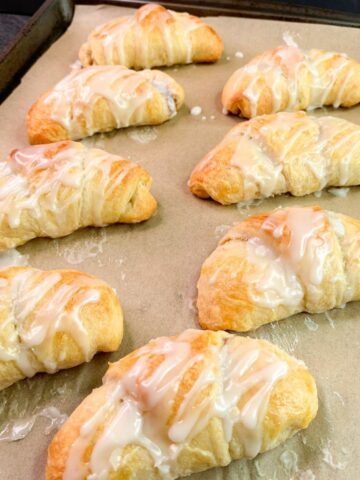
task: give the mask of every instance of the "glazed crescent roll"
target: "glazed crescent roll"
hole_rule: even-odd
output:
[[[322,117],[307,116],[304,112],[288,113],[283,112],[271,115],[264,115],[239,124],[230,130],[221,143],[211,150],[192,172],[189,182],[191,192],[201,198],[210,197],[222,204],[230,204],[248,200],[268,197],[288,192],[296,196],[303,196],[330,186],[348,186],[360,184],[360,127],[343,119],[328,116]]]
[[[273,113],[284,110],[293,111],[318,108],[323,106],[344,107],[350,107],[360,102],[360,63],[342,53],[332,52],[316,49],[305,51],[295,46],[283,46],[266,51],[238,70],[231,76],[225,85],[222,95],[222,102],[224,109],[234,114],[240,114],[247,119],[260,115]]]
[[[168,75],[162,72],[146,70],[139,72],[132,71],[122,66],[94,66],[71,72],[51,90],[43,95],[33,104],[28,113],[27,118],[28,137],[31,144],[38,144],[54,142],[64,140],[77,140],[94,134],[98,132],[108,132],[115,129],[131,126],[161,124],[176,115],[184,100],[183,88]]]
[[[45,145],[34,146],[12,151],[5,161],[0,162],[0,251],[20,245],[36,237],[49,237],[54,238],[64,236],[86,226],[104,226],[108,224],[121,222],[128,223],[136,223],[147,219],[153,215],[156,209],[156,202],[149,190],[151,185],[151,177],[141,166],[101,150],[86,147],[80,143],[68,141]]]
[[[133,16],[125,16],[116,18],[98,27],[90,33],[87,42],[82,45],[79,54],[80,62],[85,66],[94,65],[113,65],[119,64],[136,70],[153,67],[204,62],[215,62],[221,57],[223,50],[223,42],[214,29],[199,18],[185,13],[177,13],[155,4],[147,4],[138,9]]]
[[[341,306],[348,302],[360,300],[360,221],[344,215],[324,210],[318,207],[293,207],[276,210],[258,215],[251,216],[229,230],[213,253],[204,261],[198,283],[198,296],[197,303],[200,323],[202,327],[216,330],[226,329],[244,332],[255,329],[270,322],[280,320],[300,312],[318,313]]]
[[[318,405],[315,381],[303,363],[288,355],[269,342],[217,332],[188,330],[176,337],[164,337],[156,339],[110,366],[101,387],[93,391],[79,406],[55,436],[49,448],[46,480],[126,479],[171,480],[215,467],[228,465],[232,460],[245,457],[250,458],[275,447],[298,431],[307,427],[316,414]]]
[[[53,373],[61,369],[69,368],[91,360],[97,351],[110,352],[117,350],[121,342],[123,333],[123,319],[122,310],[118,299],[112,288],[104,282],[88,274],[70,270],[56,270],[44,271],[29,267],[12,267],[0,270],[0,390],[26,377],[31,377],[40,372]]]

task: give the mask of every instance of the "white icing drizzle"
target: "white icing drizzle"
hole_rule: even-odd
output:
[[[333,330],[334,328],[335,330],[335,323],[333,319],[330,315],[328,311],[324,312],[324,314],[329,323],[329,324]]]
[[[263,203],[263,200],[261,199],[253,199],[251,200],[250,200],[239,202],[236,205],[237,209],[242,210],[248,211],[249,210],[253,207],[257,207]]]
[[[319,326],[311,317],[307,316],[306,316],[304,320],[304,323],[307,328],[311,331],[315,331],[318,330]]]
[[[97,178],[92,187],[92,203],[87,206],[90,210],[87,215],[91,224],[98,226],[103,225],[102,212],[106,200],[113,190],[122,183],[129,171],[137,165],[98,149],[89,149],[79,143],[71,142],[60,142],[53,144],[28,147],[21,150],[15,150],[6,161],[0,162],[0,222],[7,222],[10,228],[15,229],[20,226],[22,214],[27,213],[31,215],[35,234],[38,228],[40,234],[55,237],[68,234],[80,226],[80,219],[75,217],[71,207],[81,203],[84,188],[93,178]],[[116,162],[123,162],[123,168],[112,168]]]
[[[115,128],[121,128],[133,125],[141,125],[145,123],[146,103],[153,98],[155,92],[158,91],[164,98],[165,104],[169,104],[169,96],[174,100],[169,87],[172,80],[164,74],[160,76],[157,72],[146,70],[139,72],[132,71],[122,66],[93,66],[72,72],[55,86],[47,95],[44,102],[51,106],[51,118],[65,127],[72,139],[78,139],[99,131],[93,122],[94,106],[99,100],[105,99],[110,107],[115,123]],[[169,109],[169,116],[173,115],[173,109]]]
[[[99,302],[100,294],[96,287],[103,285],[101,281],[85,276],[78,276],[66,283],[61,283],[62,277],[61,272],[44,272],[31,268],[20,268],[10,279],[0,278],[0,295],[3,305],[10,301],[7,317],[2,324],[2,329],[11,328],[5,342],[0,347],[0,361],[14,361],[20,370],[29,378],[39,371],[37,365],[39,361],[46,372],[54,372],[59,368],[56,361],[48,352],[49,341],[58,332],[68,333],[76,342],[85,357],[85,361],[89,361],[94,354],[93,347],[90,343],[89,335],[81,319],[81,310],[86,305]]]
[[[337,235],[341,238],[346,254],[348,268],[347,269],[347,274],[346,291],[344,297],[343,303],[345,303],[353,300],[353,296],[354,292],[358,290],[358,285],[359,281],[358,276],[358,270],[360,246],[360,233],[357,231],[353,233],[349,233],[349,231],[345,237],[345,228],[343,224],[339,218],[339,223],[337,233]]]
[[[196,116],[200,115],[202,112],[202,108],[199,106],[195,106],[193,107],[192,107],[190,111],[191,115]]]
[[[211,150],[197,166],[193,172],[201,171],[211,162],[221,149],[227,148],[230,142],[236,141],[235,148],[229,162],[230,166],[241,169],[243,184],[243,196],[244,200],[260,197],[267,197],[287,191],[292,191],[294,180],[287,185],[285,166],[290,164],[294,156],[297,162],[301,161],[304,167],[313,173],[318,183],[314,184],[314,188],[318,190],[330,185],[351,185],[358,182],[351,174],[351,165],[360,154],[360,128],[355,124],[333,117],[324,117],[318,118],[298,113],[279,112],[270,122],[262,124],[256,119],[245,122],[230,130],[221,143]],[[282,143],[278,143],[276,153],[271,147],[272,138],[283,138],[286,136]],[[336,189],[334,194],[345,195],[347,190]],[[291,129],[292,135],[287,134]]]
[[[175,339],[165,337],[155,340],[135,353],[135,361],[119,379],[112,379],[111,372],[104,378],[109,400],[81,427],[80,435],[71,448],[64,475],[64,480],[79,480],[85,478],[96,480],[108,477],[111,470],[119,470],[123,461],[122,451],[125,446],[132,444],[146,448],[152,457],[159,476],[167,480],[177,478],[176,461],[180,452],[194,437],[205,428],[211,418],[216,417],[222,421],[224,435],[228,443],[232,438],[234,424],[241,428],[240,438],[246,456],[253,457],[260,452],[262,441],[262,425],[271,392],[278,380],[286,375],[288,366],[254,340],[222,334],[224,345],[207,347],[207,353],[193,353],[191,343],[206,333],[189,329]],[[185,374],[197,364],[201,365],[200,372],[172,417],[174,401]],[[82,456],[98,427],[104,420],[106,425],[96,440],[87,465],[82,462]],[[161,360],[154,370],[150,369],[149,360],[157,358]]]
[[[32,430],[38,418],[44,418],[49,421],[44,430],[45,435],[49,435],[53,431],[58,429],[67,419],[67,415],[61,413],[56,407],[50,406],[44,408],[36,413],[35,413],[29,417],[5,424],[0,431],[0,442],[12,442],[21,440],[27,436]]]
[[[154,127],[136,127],[138,128],[130,129],[127,133],[128,137],[135,141],[136,142],[142,144],[147,144],[157,139],[158,133],[157,129]]]
[[[360,155],[360,129],[358,126],[344,120],[333,117],[326,116],[316,119],[321,129],[320,145],[323,151],[323,155],[330,157],[336,155],[337,151],[343,149],[345,146],[345,151],[341,151],[341,156],[337,163],[339,170],[339,180],[338,184],[341,186],[352,184],[350,172],[351,172],[350,167],[353,159]],[[334,141],[335,137],[338,140]]]
[[[291,473],[293,474],[298,471],[298,457],[296,453],[292,450],[285,450],[280,456],[279,458],[280,462],[287,473]]]
[[[0,252],[0,270],[4,268],[8,268],[10,266],[21,266],[28,265],[28,255],[23,255],[15,249],[11,249],[4,252]]]
[[[261,228],[266,231],[276,239],[284,239],[285,243],[282,256],[289,264],[300,279],[306,291],[307,301],[316,301],[322,296],[322,290],[320,286],[323,280],[325,262],[330,251],[330,242],[329,233],[326,227],[326,215],[324,211],[311,208],[299,208],[295,207],[276,211],[266,219]],[[286,235],[291,235],[287,241]]]
[[[294,270],[287,260],[275,252],[265,239],[254,237],[247,242],[246,252],[248,262],[252,265],[252,269],[246,273],[246,281],[250,286],[248,293],[253,303],[266,308],[275,308],[281,305],[286,305],[295,308],[301,303],[304,295],[302,286]]]
[[[299,472],[298,476],[296,480],[316,480],[315,474],[309,469],[305,470],[307,471],[303,471]]]
[[[331,226],[334,230],[337,236],[341,238],[345,235],[345,228],[343,222],[341,221],[339,216],[335,213],[328,210],[326,210],[326,215],[329,221]]]
[[[154,52],[150,46],[149,36],[155,31],[160,32],[162,36],[162,46],[166,54],[166,59],[156,65],[173,65],[177,63],[191,63],[193,46],[191,33],[205,25],[203,21],[186,13],[178,13],[155,4],[149,4],[142,7],[132,16],[125,16],[114,20],[98,27],[89,38],[93,37],[101,41],[105,64],[113,64],[117,63],[130,67],[135,65],[150,69],[153,65]],[[134,50],[135,54],[129,55],[125,46],[130,42],[135,42]],[[183,48],[178,49],[179,39]]]
[[[246,242],[246,258],[248,265],[242,274],[243,281],[247,286],[247,294],[252,302],[256,305],[271,309],[283,305],[289,307],[293,313],[306,309],[308,304],[316,305],[323,295],[321,284],[323,280],[325,263],[331,250],[330,232],[326,225],[327,215],[322,209],[292,207],[276,210],[265,219],[258,234],[251,236]],[[237,229],[228,233],[221,248],[232,250],[237,246]]]
[[[256,141],[248,136],[241,135],[238,140],[236,148],[229,163],[233,166],[239,167],[242,173],[244,181],[244,199],[251,199],[259,193],[261,196],[268,197],[272,195],[278,184],[283,167],[281,163],[274,162],[274,157],[267,155]]]
[[[350,190],[349,188],[330,188],[329,187],[328,192],[337,197],[344,198],[347,196]]]
[[[326,444],[322,446],[321,450],[322,456],[323,461],[330,467],[334,470],[345,470],[349,462],[349,460],[347,457],[347,451],[343,452],[340,452],[346,457],[341,461],[336,462],[334,459],[332,451],[330,450],[331,446],[331,442],[329,439]]]
[[[97,262],[98,266],[103,267],[104,265],[102,258],[102,254],[104,250],[104,246],[107,241],[106,229],[104,228],[89,233],[86,237],[77,239],[71,238],[68,243],[62,239],[59,241],[55,240],[54,243],[56,254],[64,259],[69,265],[78,265],[95,257]],[[116,258],[116,264],[123,259]]]
[[[292,47],[298,48],[299,46],[297,42],[295,41],[294,36],[295,34],[289,31],[285,31],[282,36],[284,42],[287,46]]]
[[[264,90],[259,86],[261,81],[270,90],[273,102],[272,111],[286,110],[290,111],[302,109],[312,109],[331,104],[336,108],[342,104],[348,83],[352,79],[353,72],[351,67],[344,80],[337,90],[336,97],[331,101],[329,97],[335,83],[344,70],[349,68],[351,60],[347,55],[333,52],[325,52],[315,49],[308,51],[302,51],[289,35],[284,34],[287,45],[265,52],[235,72],[226,85],[227,91],[224,105],[227,109],[239,93],[239,88],[246,80],[246,86],[241,93],[250,103],[251,117],[256,117],[259,101]],[[300,88],[301,78],[308,71],[311,77],[307,100]],[[326,69],[322,69],[322,63],[330,60],[329,64]],[[284,105],[285,97],[284,92],[287,92],[288,100]]]
[[[222,225],[218,225],[215,229],[215,236],[217,237],[221,236],[221,237],[229,230],[230,226],[231,225],[224,224],[220,224]]]

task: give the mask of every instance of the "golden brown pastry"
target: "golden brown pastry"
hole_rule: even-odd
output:
[[[296,46],[283,46],[267,51],[256,57],[246,65],[235,72],[226,83],[222,95],[222,102],[224,109],[234,114],[240,114],[247,119],[260,115],[273,113],[286,110],[293,111],[316,108],[331,105],[336,108],[340,106],[350,107],[360,102],[360,63],[344,54],[316,49],[305,51]]]
[[[315,381],[303,363],[288,355],[269,342],[217,332],[188,330],[176,337],[162,337],[153,341],[110,366],[102,386],[91,393],[75,411],[54,438],[50,446],[46,475],[47,480],[125,479],[138,480],[170,480],[214,467],[228,465],[232,460],[244,457],[253,458],[259,453],[273,448],[298,431],[307,427],[316,414],[318,405]]]
[[[88,274],[70,270],[58,270],[44,271],[29,267],[12,267],[0,270],[0,390],[25,377],[31,377],[40,372],[53,373],[61,369],[69,368],[91,360],[97,351],[109,352],[117,350],[121,342],[123,333],[123,319],[122,310],[118,299],[112,288],[104,282]]]
[[[198,298],[197,303],[201,327],[217,330],[226,329],[245,332],[270,322],[279,320],[300,312],[318,313],[341,306],[350,301],[360,300],[360,221],[353,218],[316,207],[295,207],[280,209],[249,217],[229,230],[215,250],[203,264],[198,284]]]
[[[138,9],[133,16],[125,16],[116,18],[100,26],[91,32],[86,43],[82,45],[79,54],[80,61],[85,66],[94,65],[113,65],[119,64],[136,70],[161,66],[205,62],[215,62],[220,58],[223,51],[223,42],[214,29],[199,18],[185,13],[177,13],[155,4],[147,4]]]
[[[83,138],[98,132],[106,132],[123,127],[143,125],[155,125],[163,123],[176,115],[184,100],[183,88],[168,75],[162,72],[146,70],[139,72],[132,71],[122,66],[95,66],[74,71],[57,84],[53,89],[41,96],[29,110],[27,118],[27,127],[30,144],[39,144],[71,139],[75,140]]]
[[[0,162],[0,251],[20,245],[36,237],[60,237],[87,226],[102,226],[113,223],[136,223],[147,219],[153,215],[156,209],[156,202],[149,190],[151,185],[151,177],[141,166],[101,150],[88,148],[80,143],[67,141],[46,145],[34,146],[12,151],[6,161]]]
[[[336,117],[316,117],[308,116],[304,112],[288,113],[283,112],[271,115],[264,115],[239,124],[230,130],[221,143],[211,150],[192,172],[189,182],[189,186],[192,193],[202,198],[210,197],[222,204],[236,203],[241,201],[268,197],[288,192],[296,196],[301,196],[318,191],[328,186],[347,186],[360,184],[360,126]]]

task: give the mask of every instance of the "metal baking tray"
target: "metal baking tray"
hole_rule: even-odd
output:
[[[4,14],[3,18],[5,25],[2,32],[2,37],[8,41],[0,52],[0,103],[4,100],[18,84],[26,71],[36,60],[67,28],[71,22],[74,12],[74,4],[72,0],[0,0],[0,15]],[[9,25],[9,32],[3,31]]]
[[[332,3],[331,9],[305,4],[304,0],[298,0],[299,3],[291,3],[284,0],[183,0],[162,0],[153,3],[159,3],[168,8],[184,10],[197,15],[210,16],[224,15],[276,20],[326,24],[355,27],[360,27],[360,1],[356,0],[346,3],[348,11],[336,7],[335,2],[328,1],[328,4]],[[75,0],[75,3],[82,4],[92,5],[101,3],[105,4],[127,6],[136,8],[150,1],[144,0],[107,0],[103,1],[95,0]],[[318,4],[320,1],[313,0],[311,4]]]
[[[6,98],[21,80],[22,76],[36,60],[57,38],[63,34],[71,22],[74,12],[74,0],[34,0],[30,1],[16,0],[1,0],[0,5],[0,14],[11,15],[14,19],[14,24],[23,25],[0,53],[0,103]],[[217,15],[240,16],[269,19],[360,27],[360,13],[324,9],[319,7],[269,1],[245,0],[202,0],[195,2],[191,0],[184,0],[178,1],[166,0],[159,3],[165,6],[175,9],[185,10],[198,15]],[[82,4],[97,4],[101,3],[135,7],[149,2],[145,0],[106,0],[102,2],[97,0],[76,0],[75,3]]]

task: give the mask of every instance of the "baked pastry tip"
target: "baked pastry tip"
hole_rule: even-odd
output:
[[[182,87],[166,73],[156,70],[144,70],[138,73],[123,66],[93,66],[73,71],[52,89],[40,97],[31,107],[27,116],[27,129],[30,144],[36,144],[49,143],[64,140],[78,140],[99,132],[107,132],[124,127],[146,125],[158,125],[165,122],[175,116],[184,102],[184,92]]]
[[[113,289],[106,283],[90,275],[72,270],[53,270],[45,271],[30,267],[8,267],[0,271],[0,390],[26,377],[31,377],[40,372],[54,373],[59,370],[76,366],[84,362],[89,362],[97,352],[111,352],[117,350],[121,342],[123,334],[123,317],[121,305]]]
[[[231,330],[243,332],[256,329],[262,325],[289,317],[300,312],[319,313],[342,306],[348,302],[360,300],[360,220],[315,206],[281,208],[249,217],[231,228],[220,241],[218,246],[204,262],[197,285],[198,289],[197,304],[200,324],[203,328],[218,330]]]
[[[261,115],[285,111],[312,110],[323,106],[344,107],[350,107],[360,103],[360,63],[344,53],[332,52],[318,49],[304,50],[295,45],[279,46],[257,56],[250,62],[233,73],[225,85],[222,94],[222,104],[226,111],[248,118],[252,118]]]
[[[300,430],[306,428],[316,415],[318,405],[315,381],[303,363],[288,355],[269,342],[218,332],[188,330],[175,337],[164,337],[156,339],[110,366],[101,387],[93,391],[75,411],[54,438],[49,448],[46,475],[47,480],[119,479],[123,478],[156,480],[160,479],[171,480],[215,467],[225,466],[235,459],[250,458],[275,447]]]
[[[6,160],[0,162],[0,251],[21,245],[34,238],[41,237],[57,238],[68,235],[78,229],[90,226],[103,226],[114,223],[137,223],[148,219],[155,213],[157,204],[150,191],[152,179],[143,167],[122,158],[99,149],[89,148],[80,143],[67,141],[34,146],[12,151]]]
[[[282,113],[263,115],[241,123],[232,128],[222,141],[208,153],[192,172],[188,184],[193,194],[201,198],[211,198],[222,204],[227,205],[244,201],[265,198],[285,193],[290,193],[295,196],[302,196],[319,191],[326,187],[341,186],[352,186],[360,184],[360,126],[337,117],[326,116],[316,117],[308,115],[304,112]]]
[[[143,6],[136,11],[134,15],[118,17],[98,27],[91,32],[86,43],[82,45],[78,56],[83,66],[96,65],[114,65],[119,64],[137,70],[162,66],[169,66],[177,64],[202,63],[216,62],[221,56],[223,51],[223,43],[219,35],[213,28],[198,17],[184,13],[178,13],[156,4],[151,3]]]

